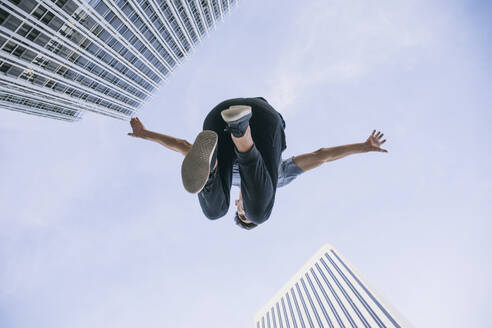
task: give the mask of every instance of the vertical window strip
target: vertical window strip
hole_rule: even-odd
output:
[[[198,36],[193,25],[190,20],[190,17],[187,10],[185,6],[181,0],[174,0],[174,4],[175,8],[179,15],[185,27],[188,34],[193,42],[196,43],[198,42]]]
[[[159,5],[163,13],[163,15],[168,23],[169,26],[171,26],[171,31],[176,34],[177,40],[182,42],[179,42],[183,45],[182,46],[187,53],[191,48],[190,44],[189,43],[177,21],[171,9],[167,3],[168,2],[163,2]]]
[[[166,25],[164,16],[162,12],[157,5],[155,5],[153,1],[149,1],[150,4],[154,10],[155,15],[149,16],[144,10],[144,18],[149,22],[154,26],[155,31],[159,32],[160,37],[163,42],[160,42],[167,47],[173,55],[174,59],[178,60],[183,56],[180,56],[181,52],[180,46],[177,41],[177,38],[174,37],[168,32],[172,30]]]
[[[284,298],[283,296],[281,299],[281,304],[283,312],[284,318],[285,318],[286,328],[290,328],[289,317],[288,317],[286,308]]]
[[[154,1],[150,1],[152,2],[152,6],[157,14],[158,20],[157,24],[163,27],[159,29],[156,25],[157,29],[165,33],[166,42],[170,43],[171,48],[174,52],[177,58],[183,58],[183,52],[187,52],[188,49],[182,44],[181,44],[179,35],[177,34],[169,20],[172,14],[169,9],[167,2],[160,2],[159,6],[153,6]],[[143,1],[140,6],[143,7]]]
[[[387,310],[383,307],[377,299],[365,286],[359,279],[352,271],[337,254],[334,250],[330,250],[338,260],[363,289],[376,304],[380,309],[392,323],[392,324],[396,326],[394,327],[401,328],[400,326]]]
[[[322,270],[318,263],[315,264],[315,265],[323,280],[330,290],[331,293],[335,298],[339,306],[340,307],[353,328],[357,328],[356,324],[355,323],[345,307],[343,303],[336,292],[326,276]],[[332,307],[332,311],[337,315],[337,311],[333,308]],[[326,298],[328,302],[329,300],[328,295],[326,295]],[[332,304],[331,301],[330,304]]]
[[[198,28],[199,33],[202,37],[203,36],[207,33],[204,27],[202,19],[201,19],[199,11],[194,0],[187,0],[186,2],[189,8],[192,15],[192,18],[195,24]]]
[[[277,317],[279,324],[279,328],[283,328],[283,324],[282,313],[281,314],[279,304],[280,303],[276,302],[276,309]]]
[[[222,4],[222,7],[225,15],[228,11],[229,11],[228,4],[227,0],[221,0]]]
[[[313,328],[313,324],[311,316],[309,311],[306,305],[305,298],[300,289],[298,282],[296,282],[295,285],[299,298],[301,302],[302,307],[304,311],[310,327]]]
[[[217,4],[217,0],[210,0],[208,1],[212,3],[212,9],[214,16],[216,22],[220,21],[221,17],[221,15],[218,3]]]
[[[321,309],[326,320],[331,328],[335,328],[322,301],[308,273],[305,274],[305,275],[307,279],[313,293],[314,294],[319,306]],[[328,296],[319,282],[319,280],[316,281],[319,285],[321,291],[325,294],[325,298],[329,298],[328,297]],[[333,313],[334,312],[337,316],[337,313],[335,312],[330,300],[328,299],[327,300]],[[310,268],[311,273],[314,277],[315,276],[314,272],[312,268]],[[344,327],[343,323],[339,320],[339,326]],[[317,277],[314,278],[317,279]]]
[[[97,12],[93,6],[94,13],[85,13],[89,19],[93,20],[101,17],[103,23],[102,25],[94,21],[95,25],[89,29],[91,31],[102,30],[108,31],[112,37],[119,36],[116,38],[126,39],[124,35],[123,31],[133,34],[128,28],[128,25],[134,25],[132,24],[125,24],[120,18],[124,18],[124,15],[118,17],[112,9],[104,11],[104,17]],[[144,77],[150,78],[157,86],[161,80],[165,78],[165,74],[164,73],[161,78],[156,72],[161,73],[156,69],[149,68],[150,62],[147,64],[147,60],[143,54],[132,43],[128,42],[130,44],[130,48],[124,42],[120,42],[122,40],[118,40],[124,48],[131,52],[137,59],[137,63],[141,65],[127,65],[130,67],[136,66],[140,72],[142,72]],[[98,41],[105,45],[107,44],[99,38],[100,32],[95,34],[91,32],[88,35],[94,34]],[[97,6],[100,2],[93,5]],[[133,51],[130,49],[134,47]]]
[[[168,71],[173,67],[172,62],[167,62],[170,60],[166,57],[169,56],[167,50],[163,49],[159,52],[155,44],[151,41],[153,38],[157,39],[160,37],[154,33],[150,28],[153,24],[145,24],[141,27],[136,26],[135,23],[137,21],[141,21],[141,13],[135,8],[130,4],[133,2],[122,2],[118,2],[118,6],[126,16],[133,27],[136,30],[142,35],[142,39],[146,39],[149,45],[146,49],[151,52],[151,58],[150,62],[160,71],[164,71],[163,67],[162,62],[169,66],[164,69]],[[142,28],[147,32],[143,33]],[[159,46],[162,43],[158,42]],[[151,49],[155,49],[152,52]]]
[[[357,306],[355,305],[353,301],[350,297],[347,292],[334,274],[327,264],[323,258],[319,259],[331,277],[335,282],[335,283],[342,292],[342,293],[347,301],[348,301],[352,308],[355,312],[366,328],[370,328],[370,327],[367,321],[361,313]]]
[[[287,302],[289,309],[292,321],[294,328],[297,328],[297,322],[293,309],[290,299],[289,293],[287,291],[286,296]]]
[[[316,308],[315,305],[307,288],[305,282],[303,278],[301,278],[301,283],[304,291],[308,299],[308,301],[318,323],[319,327],[324,327],[324,325],[322,323]],[[307,277],[307,272],[306,275]]]
[[[273,328],[277,328],[276,319],[274,306],[272,306],[271,310],[270,310],[272,318],[272,320]]]
[[[291,295],[293,299],[297,314],[298,314],[299,320],[301,324],[301,327],[304,328],[306,327],[304,321],[302,314],[300,310],[300,309],[295,292],[293,288],[290,289]]]
[[[338,273],[342,278],[363,306],[378,325],[381,328],[387,328],[371,307],[367,304],[366,300],[362,297],[358,291],[353,285],[352,283],[346,276],[338,266],[329,255],[328,253],[325,253],[325,256]]]
[[[214,25],[214,23],[211,17],[210,13],[210,9],[207,1],[205,0],[199,0],[201,4],[200,7],[203,12],[204,17],[205,15],[207,25],[209,29],[213,27]]]

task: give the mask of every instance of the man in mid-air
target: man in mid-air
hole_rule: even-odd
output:
[[[255,98],[239,98],[227,100],[219,104],[209,113],[204,122],[203,128],[192,145],[185,140],[146,130],[138,118],[132,118],[130,122],[133,132],[127,135],[157,142],[168,148],[185,155],[181,169],[184,188],[191,193],[198,193],[199,202],[203,212],[209,219],[214,220],[224,216],[228,211],[230,203],[230,191],[232,185],[240,187],[239,199],[234,202],[237,208],[235,220],[238,225],[249,230],[264,222],[270,217],[275,201],[276,189],[288,184],[300,174],[317,167],[324,163],[342,158],[348,155],[373,151],[380,152],[388,151],[379,147],[387,140],[382,140],[383,134],[374,130],[365,142],[321,149],[282,160],[281,153],[286,149],[285,132],[285,123],[281,115],[262,97]]]

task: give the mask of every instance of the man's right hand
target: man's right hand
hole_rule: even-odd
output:
[[[135,117],[130,120],[130,122],[133,132],[127,134],[130,136],[141,138],[143,138],[146,131],[144,126],[138,118],[139,117]]]

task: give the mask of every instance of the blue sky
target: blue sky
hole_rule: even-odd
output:
[[[211,223],[203,216],[195,196],[185,193],[179,176],[182,157],[158,145],[128,137],[129,123],[87,113],[79,123],[72,124],[0,110],[0,326],[5,327],[240,327],[251,327],[253,315],[323,243],[330,242],[416,327],[489,327],[492,323],[489,314],[492,267],[490,257],[491,204],[491,123],[492,87],[490,6],[481,1],[380,1],[376,4],[357,0],[272,1],[242,0],[239,7],[225,20],[141,110],[139,116],[147,128],[193,141],[208,110],[227,97],[264,96],[284,115],[288,146],[284,158],[320,148],[363,141],[375,127],[386,133],[388,153],[360,154],[327,164],[298,178],[291,185],[278,190],[276,205],[270,220],[254,231],[243,231],[233,224],[233,207],[225,218]]]

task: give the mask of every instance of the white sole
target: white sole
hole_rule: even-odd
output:
[[[210,171],[210,164],[214,151],[217,146],[218,136],[214,131],[206,130],[199,133],[194,142],[190,150],[184,159],[181,168],[182,181],[185,189],[192,194],[200,192],[205,185],[209,177]]]
[[[233,105],[235,106],[230,106],[229,109],[221,111],[221,115],[222,117],[225,122],[232,122],[237,120],[251,113],[251,106],[243,105]]]

